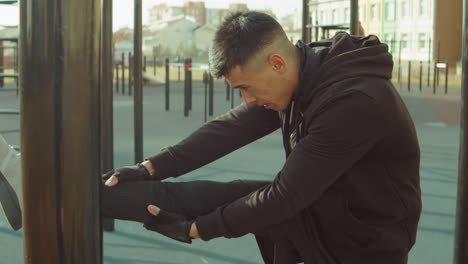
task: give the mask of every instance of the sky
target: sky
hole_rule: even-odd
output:
[[[227,8],[230,3],[246,3],[250,9],[271,9],[276,16],[280,18],[294,11],[295,9],[300,10],[302,9],[302,1],[300,0],[290,1],[292,2],[281,0],[204,0],[206,8]],[[133,27],[133,0],[113,0],[113,29],[116,30],[122,27],[128,26],[129,27]],[[0,5],[0,25],[15,25],[19,22],[18,7],[16,6]],[[158,4],[165,3],[171,6],[181,6],[188,0],[142,0],[143,4],[143,24],[147,19],[147,14],[146,10],[151,7]]]

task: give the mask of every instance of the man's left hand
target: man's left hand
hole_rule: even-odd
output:
[[[155,219],[150,223],[144,223],[145,228],[150,230],[155,231],[161,234],[184,243],[191,243],[192,238],[197,238],[199,237],[194,220],[190,220],[183,216],[165,211],[154,205],[148,205],[147,209],[149,213],[153,215]]]

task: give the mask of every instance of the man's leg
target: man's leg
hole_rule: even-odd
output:
[[[101,208],[103,216],[117,219],[141,222],[149,221],[151,217],[146,208],[148,204],[153,204],[166,211],[183,215],[192,218],[209,213],[223,204],[231,202],[256,190],[265,185],[271,183],[268,181],[256,181],[238,180],[230,182],[199,181],[183,182],[138,181],[119,184],[113,187],[102,186],[102,204]]]

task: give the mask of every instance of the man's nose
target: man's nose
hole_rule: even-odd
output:
[[[256,100],[255,96],[250,93],[246,91],[241,89],[240,91],[243,99],[244,99],[244,102],[248,105],[256,102]]]

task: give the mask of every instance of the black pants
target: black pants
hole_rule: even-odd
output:
[[[164,210],[171,212],[176,213],[192,218],[209,213],[221,205],[231,202],[252,192],[271,182],[268,181],[255,181],[237,180],[230,182],[197,181],[185,182],[138,181],[119,184],[113,187],[103,186],[102,193],[102,204],[101,209],[104,217],[141,222],[146,222],[151,216],[147,211],[146,207],[150,204],[154,204]]]
[[[102,186],[102,200],[101,211],[104,217],[117,219],[134,221],[143,223],[151,221],[152,216],[147,210],[148,204],[153,204],[164,210],[182,215],[194,219],[198,216],[208,214],[218,207],[231,202],[252,192],[272,182],[269,181],[236,180],[229,182],[200,181],[182,182],[178,182],[138,181],[119,184],[113,187]],[[284,241],[281,237],[285,230],[291,229],[291,224],[287,221],[273,228],[271,232],[267,231],[261,234],[254,234],[262,256],[266,264],[280,264],[298,263],[297,254],[293,249],[278,251],[279,241]],[[284,258],[291,260],[287,262],[280,259]],[[292,226],[298,226],[295,222]],[[295,253],[290,255],[291,252]]]

